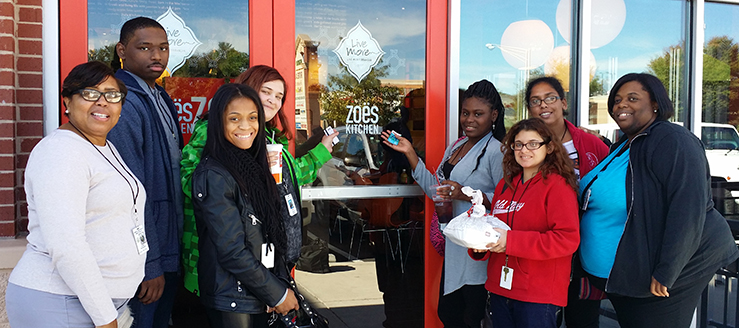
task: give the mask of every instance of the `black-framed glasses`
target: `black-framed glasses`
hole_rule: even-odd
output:
[[[546,104],[551,104],[560,99],[562,98],[558,96],[548,96],[547,98],[541,99],[535,98],[530,100],[529,102],[529,106],[531,107],[535,107],[539,106],[543,102]]]
[[[118,103],[122,101],[125,97],[124,93],[117,91],[110,91],[102,92],[97,90],[91,89],[83,89],[73,92],[80,95],[83,99],[88,101],[95,102],[99,100],[102,95],[108,103]]]
[[[526,143],[516,142],[515,142],[511,145],[511,149],[518,151],[522,150],[525,146],[528,150],[536,150],[549,143],[552,140],[549,140],[545,141],[530,141]]]

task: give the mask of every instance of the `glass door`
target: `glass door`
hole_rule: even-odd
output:
[[[304,244],[326,244],[329,250],[331,271],[348,266],[356,270],[369,271],[374,281],[363,281],[362,284],[376,284],[379,293],[368,295],[376,300],[372,305],[377,311],[376,322],[364,324],[375,327],[386,326],[423,327],[424,281],[424,228],[425,208],[423,191],[414,183],[409,163],[404,156],[383,144],[380,133],[392,129],[411,141],[419,157],[425,157],[426,135],[425,131],[426,111],[426,3],[421,1],[381,1],[370,6],[361,2],[329,0],[297,0],[295,4],[295,106],[296,156],[304,155],[318,144],[329,126],[340,133],[330,158],[319,170],[316,180],[302,189],[304,216]]]

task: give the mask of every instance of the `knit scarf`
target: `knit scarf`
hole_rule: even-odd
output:
[[[274,181],[266,165],[266,158],[261,160],[265,163],[261,166],[249,149],[243,150],[227,142],[226,151],[223,157],[226,161],[225,165],[234,177],[252,206],[258,219],[262,221],[266,240],[274,244],[279,254],[285,254],[287,249],[286,233],[280,217],[280,208],[281,204]]]

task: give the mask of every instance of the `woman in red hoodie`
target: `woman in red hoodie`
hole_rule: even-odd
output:
[[[559,308],[566,305],[572,255],[579,245],[578,205],[575,190],[577,182],[571,162],[561,144],[542,120],[534,118],[521,121],[513,126],[506,136],[501,149],[505,152],[503,160],[504,179],[497,186],[492,204],[492,214],[510,226],[511,230],[499,230],[501,236],[497,243],[492,243],[484,250],[468,250],[474,260],[488,261],[488,277],[485,287],[490,292],[489,305],[494,328],[515,327],[556,327],[556,313]]]

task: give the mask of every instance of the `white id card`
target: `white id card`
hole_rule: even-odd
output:
[[[265,242],[263,245],[262,243],[262,252],[261,261],[263,265],[267,268],[273,268],[274,266],[275,256],[275,250],[274,245],[270,243],[269,248]]]
[[[297,214],[298,212],[297,208],[296,207],[295,202],[292,196],[292,194],[286,194],[285,197],[286,205],[289,212],[289,216],[293,216]]]
[[[138,254],[145,254],[149,249],[148,243],[146,237],[145,230],[143,225],[139,225],[132,229],[132,231],[135,242],[137,248]]]
[[[510,290],[511,290],[512,286],[512,279],[514,271],[514,270],[506,266],[502,266],[501,272],[500,287]]]

